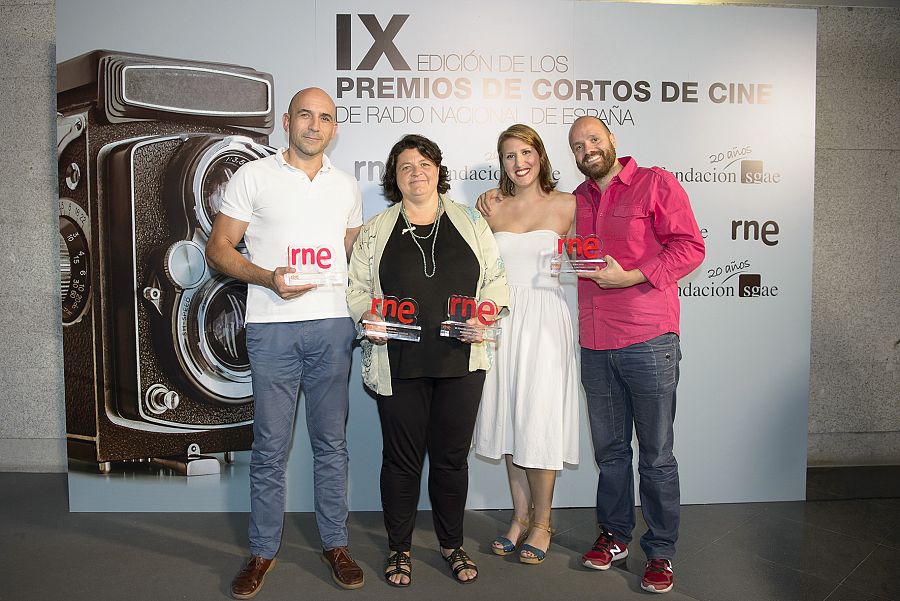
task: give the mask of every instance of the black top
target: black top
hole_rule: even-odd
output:
[[[401,214],[385,246],[379,267],[380,285],[385,296],[416,299],[419,310],[417,324],[422,328],[420,342],[388,341],[388,353],[392,377],[403,379],[423,377],[457,377],[469,374],[470,345],[453,338],[439,336],[440,324],[447,319],[447,303],[452,294],[475,297],[480,270],[476,256],[445,213],[439,220],[433,263],[432,258],[432,224],[415,226],[417,235],[429,237],[417,240],[424,254],[428,273],[435,269],[433,278],[426,278],[423,266],[423,257],[410,232],[402,233],[407,226]]]

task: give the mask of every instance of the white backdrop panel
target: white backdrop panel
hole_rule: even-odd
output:
[[[334,95],[342,123],[329,153],[337,166],[357,174],[363,188],[366,218],[385,208],[378,181],[390,146],[405,133],[417,132],[435,139],[454,175],[450,194],[456,201],[473,203],[478,194],[496,185],[496,134],[515,121],[533,124],[545,141],[562,190],[571,190],[581,181],[565,139],[572,119],[586,111],[602,116],[616,134],[620,155],[634,155],[640,165],[660,165],[676,173],[690,195],[700,227],[706,230],[707,258],[703,265],[681,283],[683,360],[675,436],[685,503],[803,499],[805,482],[814,160],[816,11],[777,9],[556,2],[466,2],[435,6],[403,1],[265,2],[161,0],[153,4],[60,0],[57,7],[57,52],[59,61],[99,48],[241,64],[274,74],[276,109],[280,115],[295,90],[317,84]],[[70,472],[70,502],[73,510],[247,510],[246,454],[216,481],[189,484],[177,478],[102,477]],[[378,510],[381,440],[374,400],[362,389],[357,351],[351,378],[351,414],[347,432],[351,457],[350,507],[355,510]],[[580,466],[569,466],[560,474],[554,503],[558,506],[593,506],[596,479],[585,409],[582,405]],[[471,456],[470,508],[510,506],[503,465]],[[289,466],[288,510],[312,510],[310,452],[301,411]],[[372,14],[382,31],[395,15],[409,15],[396,32],[372,35],[359,15]],[[717,102],[731,85],[752,89],[755,102]],[[374,43],[396,48],[370,66],[360,64]],[[744,240],[744,222],[754,222],[770,234]],[[679,100],[663,101],[663,81],[679,89]],[[776,296],[740,296],[741,288],[756,285],[759,292]],[[696,102],[683,102],[682,90],[696,90]],[[272,145],[285,145],[279,125]],[[574,286],[567,287],[574,310]]]

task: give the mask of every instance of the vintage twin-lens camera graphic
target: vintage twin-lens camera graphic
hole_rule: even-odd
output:
[[[182,457],[249,449],[252,437],[252,392],[244,329],[246,285],[207,268],[204,249],[227,182],[242,164],[274,153],[267,143],[274,124],[272,76],[244,67],[96,50],[58,65],[58,135],[60,258],[69,458],[98,462],[102,471],[109,471],[111,461]],[[219,462],[185,461],[184,472],[218,471]]]

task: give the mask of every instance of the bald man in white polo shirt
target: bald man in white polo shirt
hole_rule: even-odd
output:
[[[334,101],[322,89],[310,88],[296,93],[282,119],[290,144],[272,156],[244,164],[230,180],[207,246],[208,263],[216,270],[248,283],[246,334],[255,402],[254,435],[250,468],[251,494],[250,544],[251,558],[232,581],[231,596],[244,600],[257,594],[280,546],[283,522],[286,460],[291,441],[299,391],[304,391],[308,429],[314,460],[315,513],[325,559],[338,586],[357,589],[365,583],[363,573],[347,552],[347,455],[345,429],[349,403],[348,384],[354,326],[348,312],[345,297],[347,259],[362,224],[362,203],[358,183],[352,176],[334,167],[324,153],[337,130]],[[337,285],[287,284],[284,275],[295,270],[289,267],[289,256],[299,262],[317,262],[316,270],[327,274]],[[235,248],[244,239],[249,259]]]

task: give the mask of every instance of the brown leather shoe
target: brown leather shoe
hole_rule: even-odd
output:
[[[350,557],[348,547],[339,547],[329,550],[323,550],[323,561],[327,562],[330,566],[332,571],[332,576],[335,582],[344,589],[356,589],[364,586],[364,576],[363,572],[356,562]]]
[[[266,573],[275,565],[275,558],[267,559],[253,555],[246,564],[234,578],[231,585],[231,596],[236,599],[248,599],[254,597],[262,587]]]

